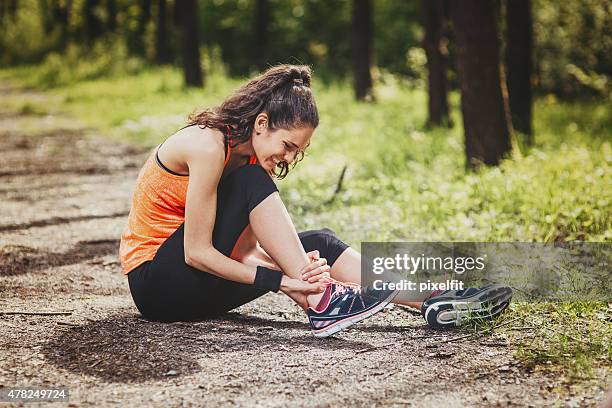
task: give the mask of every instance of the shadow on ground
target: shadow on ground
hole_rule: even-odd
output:
[[[95,258],[118,253],[119,241],[115,239],[109,240],[96,240],[80,241],[71,249],[63,253],[57,253],[45,251],[25,246],[17,245],[7,245],[0,248],[0,276],[18,275],[24,273],[33,272],[51,267],[58,267],[80,263]]]
[[[138,316],[113,316],[103,320],[89,322],[83,325],[72,327],[53,338],[45,346],[43,352],[51,364],[74,373],[93,376],[109,382],[141,382],[188,375],[202,370],[196,360],[205,357],[231,358],[227,354],[252,351],[257,352],[287,354],[282,347],[333,350],[348,349],[358,351],[372,346],[368,343],[334,338],[319,339],[312,336],[304,323],[293,321],[279,321],[231,313],[220,318],[207,321],[164,323],[145,320]]]

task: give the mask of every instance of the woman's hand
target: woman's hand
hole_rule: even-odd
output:
[[[327,282],[330,277],[330,271],[331,267],[327,263],[326,258],[320,258],[319,250],[313,250],[315,251],[308,252],[307,255],[310,261],[300,272],[301,279],[306,282],[313,283],[321,281],[323,283]]]
[[[323,282],[310,283],[299,279],[294,279],[285,275],[282,277],[280,290],[292,299],[305,310],[309,307],[307,296],[315,294],[322,293],[325,289],[327,285]]]

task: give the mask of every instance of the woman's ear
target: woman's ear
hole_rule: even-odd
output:
[[[268,116],[267,114],[262,112],[263,113],[258,114],[255,121],[255,129],[257,133],[262,133],[267,128],[268,124]]]

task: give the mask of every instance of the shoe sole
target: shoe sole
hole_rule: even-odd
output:
[[[509,287],[499,285],[491,287],[468,298],[452,300],[453,299],[443,300],[431,304],[427,309],[424,316],[429,325],[436,328],[454,326],[459,326],[462,322],[471,318],[490,320],[502,313],[509,304],[512,297],[512,291]]]
[[[311,330],[311,331],[315,337],[326,337],[330,336],[355,324],[377,313],[381,310],[392,301],[399,292],[399,290],[395,290],[397,291],[392,292],[388,297],[379,304],[373,308],[367,311],[362,313],[340,321],[324,328],[319,330]]]

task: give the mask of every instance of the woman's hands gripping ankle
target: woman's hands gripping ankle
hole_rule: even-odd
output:
[[[330,275],[330,268],[325,258],[320,258],[319,251],[315,250],[307,253],[308,258],[310,262],[300,270],[300,279],[295,279],[285,275],[282,277],[280,290],[293,300],[305,310],[309,307],[316,307],[320,300],[325,289],[329,283]]]

